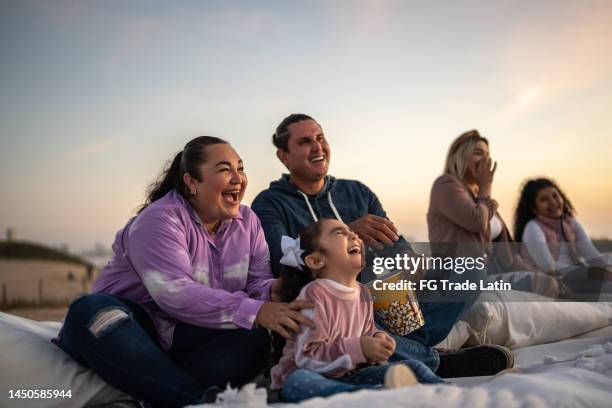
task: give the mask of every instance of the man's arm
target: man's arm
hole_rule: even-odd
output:
[[[372,268],[374,257],[395,257],[396,254],[401,254],[405,253],[410,255],[415,253],[412,246],[399,232],[395,226],[387,217],[385,210],[374,192],[372,192],[366,185],[361,184],[368,197],[368,214],[350,223],[349,227],[367,244],[366,249],[366,266],[362,271],[359,277],[359,282],[366,283],[376,278]]]
[[[368,214],[356,220],[349,224],[350,228],[367,244],[373,247],[377,252],[385,250],[385,246],[394,248],[392,252],[413,252],[412,247],[399,232],[393,222],[389,220],[385,211],[381,203],[374,192],[366,186],[362,184],[368,195]]]

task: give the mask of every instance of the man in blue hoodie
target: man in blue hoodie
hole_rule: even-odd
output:
[[[376,256],[391,256],[395,253],[412,253],[412,247],[398,232],[397,228],[388,218],[378,198],[365,184],[354,180],[336,179],[328,174],[331,150],[320,125],[310,116],[303,114],[292,114],[285,118],[278,126],[272,140],[277,149],[277,157],[290,171],[259,194],[252,203],[252,208],[260,218],[270,250],[272,269],[275,276],[279,276],[282,253],[280,242],[283,235],[295,237],[306,227],[321,218],[335,218],[347,224],[368,246],[367,252]],[[466,306],[464,302],[421,302],[420,306],[426,322],[424,326],[404,337],[394,336],[397,344],[395,359],[413,358],[422,361],[443,377],[491,375],[513,365],[511,352],[501,346],[485,346],[451,352],[439,353],[431,347],[445,338]],[[365,283],[374,277],[362,271],[361,281]]]

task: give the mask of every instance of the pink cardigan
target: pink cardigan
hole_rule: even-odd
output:
[[[437,255],[479,256],[493,253],[490,235],[490,219],[496,214],[502,222],[503,226],[502,232],[496,241],[503,242],[511,242],[512,238],[502,218],[497,212],[498,203],[494,200],[489,198],[477,199],[465,184],[452,175],[442,175],[436,179],[432,187],[427,218],[429,237],[432,247],[432,254]],[[508,245],[502,245],[495,249],[495,254],[504,265],[509,266],[513,263],[513,257]]]
[[[289,375],[298,368],[301,368],[320,373],[328,377],[337,378],[356,368],[359,364],[367,363],[361,347],[360,337],[365,336],[374,336],[378,331],[374,323],[371,297],[367,288],[360,284],[355,288],[350,288],[328,279],[316,279],[303,288],[297,299],[310,301],[315,305],[314,309],[301,310],[316,323],[315,328],[303,328],[295,340],[288,340],[284,349],[282,359],[271,369],[272,389],[280,389]]]

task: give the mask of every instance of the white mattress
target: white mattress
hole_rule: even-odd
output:
[[[480,377],[451,379],[451,385],[423,385],[395,390],[377,391],[362,391],[350,394],[339,394],[326,399],[318,398],[298,404],[274,404],[280,406],[373,408],[378,407],[388,408],[397,406],[458,408],[463,407],[545,407],[549,406],[582,407],[612,407],[612,324],[603,328],[569,339],[553,343],[530,346],[514,350],[517,373],[508,373],[495,377]],[[42,353],[33,368],[40,372],[42,367],[40,358],[45,357],[44,349],[48,348],[49,358],[54,357],[54,363],[47,365],[54,368],[53,373],[63,372],[62,379],[67,376],[68,368],[57,369],[57,365],[79,366],[48,341],[57,331],[61,324],[54,322],[34,322],[4,314],[0,315],[12,329],[2,333],[6,341],[22,332],[30,333],[24,339],[38,342],[29,350]],[[100,394],[99,388],[109,388],[99,379],[100,384],[95,389],[88,380],[79,388],[73,383],[67,387],[84,397],[86,393]],[[247,404],[225,404],[225,406],[265,406],[265,402],[257,404],[261,399],[254,394]],[[112,389],[105,398],[118,398],[119,393]],[[11,353],[4,354],[5,359],[16,352],[12,342]],[[22,370],[15,369],[11,374],[12,378]],[[54,378],[52,374],[45,374],[46,379]],[[586,352],[594,357],[581,355]],[[74,368],[75,372],[84,370]],[[75,378],[84,376],[75,374]]]
[[[507,373],[493,377],[451,378],[452,385],[421,385],[401,389],[376,391],[366,390],[348,394],[340,394],[327,398],[316,398],[297,404],[273,404],[277,407],[337,407],[348,408],[433,407],[455,408],[466,407],[475,408],[486,407],[612,407],[612,325],[573,338],[553,343],[526,347],[514,350],[517,373]],[[226,402],[225,406],[243,407],[248,406],[266,406],[260,398],[253,398],[249,403],[242,402],[234,404]],[[592,358],[579,355],[598,345],[608,352]],[[602,373],[594,370],[603,366],[608,370]],[[593,367],[595,362],[599,363],[599,367]]]

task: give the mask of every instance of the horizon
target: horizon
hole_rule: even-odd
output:
[[[286,171],[275,156],[270,136],[281,119],[292,112],[310,113],[321,125],[331,146],[330,175],[362,181],[376,193],[388,214],[404,234],[418,242],[428,240],[425,219],[431,185],[442,169],[448,145],[462,132],[476,127],[490,141],[492,158],[499,163],[492,192],[510,229],[521,182],[529,177],[547,176],[556,180],[577,209],[577,217],[592,238],[612,236],[612,160],[612,120],[612,2],[548,1],[501,4],[473,1],[424,4],[397,1],[313,2],[307,5],[269,2],[204,3],[195,1],[109,3],[24,1],[3,3],[0,28],[3,68],[0,72],[0,133],[4,142],[0,155],[0,229],[14,228],[17,238],[83,251],[99,243],[109,248],[116,234],[144,200],[146,186],[157,177],[163,166],[193,136],[209,134],[228,139],[243,158],[250,181],[243,203],[249,206],[256,194]]]

